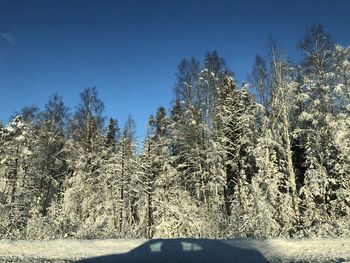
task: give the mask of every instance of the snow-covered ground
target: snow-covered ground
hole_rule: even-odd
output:
[[[256,262],[260,259],[267,259],[261,262],[350,262],[350,239],[340,238],[335,239],[304,239],[300,240],[270,239],[261,240],[255,239],[238,239],[206,241],[193,239],[181,240],[184,250],[189,250],[196,253],[203,249],[207,249],[204,244],[211,244],[218,249],[225,249],[228,254],[237,253],[242,253],[239,251],[250,251],[260,256],[250,262]],[[59,239],[61,240],[39,241],[18,241],[0,240],[0,262],[62,262],[73,262],[80,259],[89,258],[114,254],[114,258],[118,258],[119,254],[130,255],[130,251],[138,256],[138,262],[142,262],[142,256],[145,250],[141,254],[134,253],[141,250],[139,249],[146,247],[156,253],[161,248],[157,245],[168,241],[166,240],[155,240],[150,241],[144,240],[116,240],[112,239],[106,240],[93,240]],[[213,251],[205,256],[206,262],[216,262],[217,256],[215,248]],[[173,258],[171,262],[177,262],[173,255],[170,251],[169,258]],[[242,255],[242,263],[246,261]],[[170,241],[168,242],[177,242],[176,240]],[[239,254],[237,258],[241,257]]]

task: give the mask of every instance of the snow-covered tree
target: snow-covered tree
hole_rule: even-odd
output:
[[[70,157],[69,163],[68,163],[73,174],[66,179],[66,189],[64,193],[64,197],[62,210],[68,234],[80,237],[94,237],[100,235],[104,235],[104,229],[105,225],[104,214],[105,210],[104,189],[102,182],[104,182],[104,174],[102,173],[105,160],[106,149],[102,132],[103,119],[101,115],[104,107],[103,102],[99,99],[95,88],[89,88],[80,93],[81,101],[73,118],[70,125],[71,132],[70,134],[71,138],[66,147]]]
[[[303,53],[303,62],[301,70],[301,81],[300,79],[301,90],[298,95],[298,99],[303,101],[303,108],[298,117],[299,122],[297,128],[294,132],[297,138],[299,137],[304,149],[304,164],[305,169],[304,178],[304,186],[302,187],[304,224],[306,233],[312,235],[329,235],[335,231],[335,224],[333,210],[333,204],[337,201],[338,197],[335,190],[341,185],[338,167],[342,166],[339,160],[339,145],[334,144],[334,128],[332,124],[337,118],[337,114],[338,100],[335,95],[336,87],[335,76],[333,70],[333,56],[335,48],[330,36],[326,34],[320,25],[316,25],[311,28],[301,43],[300,47]]]
[[[109,121],[108,126],[108,130],[106,136],[106,146],[110,148],[113,151],[115,151],[119,140],[120,140],[120,130],[118,125],[118,121],[116,119],[110,118]]]
[[[42,223],[47,220],[51,222],[56,219],[49,217],[48,212],[52,203],[60,204],[62,200],[63,188],[64,181],[67,174],[67,165],[66,161],[67,155],[65,148],[65,131],[68,115],[68,111],[63,102],[61,97],[56,94],[54,94],[46,105],[44,111],[39,114],[37,128],[36,132],[37,136],[37,141],[33,148],[32,163],[30,168],[31,173],[36,175],[35,185],[32,190],[35,198],[34,207],[32,208],[33,214],[29,220],[30,228],[27,229],[27,236],[34,239],[40,232],[40,228],[44,227]]]
[[[120,178],[119,191],[117,197],[119,201],[119,219],[118,226],[119,232],[124,235],[137,235],[137,226],[139,223],[139,216],[137,212],[138,208],[137,183],[138,178],[137,173],[138,162],[136,158],[136,151],[135,122],[132,116],[130,114],[124,127],[118,148],[119,148],[120,160]]]
[[[95,88],[87,88],[80,95],[80,103],[71,117],[60,96],[54,94],[41,112],[36,106],[23,107],[5,126],[0,121],[0,238],[42,238],[73,237],[82,238],[197,237],[222,238],[231,237],[350,236],[350,48],[335,45],[320,25],[310,27],[299,47],[303,58],[297,66],[288,58],[271,37],[268,46],[269,50],[267,58],[257,56],[251,77],[252,93],[244,83],[240,88],[224,60],[215,51],[206,53],[202,64],[194,59],[185,59],[179,64],[174,91],[174,99],[169,116],[165,107],[159,107],[155,115],[150,117],[143,145],[138,145],[135,135],[135,122],[130,114],[121,132],[116,119],[111,118],[105,127],[103,112],[104,105]]]
[[[217,141],[220,150],[218,152],[222,158],[223,170],[224,174],[223,177],[224,183],[223,187],[226,207],[225,212],[230,219],[230,232],[234,235],[246,235],[249,231],[246,225],[249,217],[252,216],[250,211],[251,203],[250,189],[249,185],[255,172],[255,162],[253,152],[255,137],[254,139],[255,121],[255,104],[252,97],[248,92],[247,85],[239,90],[234,80],[230,77],[226,77],[221,86],[219,92],[219,105],[217,113],[217,123],[218,134]]]
[[[1,196],[0,207],[1,211],[0,216],[0,236],[8,238],[24,238],[24,230],[28,221],[30,208],[33,202],[34,196],[33,190],[36,175],[30,173],[32,161],[31,157],[33,153],[33,146],[35,143],[35,138],[33,134],[33,128],[28,124],[24,123],[21,116],[17,116],[2,130],[0,154],[0,161],[1,165],[0,172],[0,190]]]
[[[296,93],[297,82],[295,81],[296,77],[296,71],[292,63],[285,58],[283,52],[277,47],[276,42],[272,41],[270,45],[271,61],[271,69],[269,85],[271,90],[271,131],[278,148],[276,152],[278,160],[278,168],[282,175],[279,184],[279,190],[284,202],[283,207],[287,210],[280,213],[283,220],[281,232],[285,235],[287,233],[291,234],[294,233],[299,222],[299,198],[297,186],[297,180],[295,170],[293,163],[292,140],[292,130],[291,123]]]

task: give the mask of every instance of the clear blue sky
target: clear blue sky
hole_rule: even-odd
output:
[[[32,1],[28,0],[0,0],[0,33],[8,33],[0,37],[0,120],[6,123],[12,114],[24,106],[33,104],[43,108],[49,96],[56,92],[63,96],[65,102],[73,111],[79,100],[79,93],[86,87],[96,86],[106,108],[105,115],[117,118],[122,127],[129,112],[133,115],[137,123],[138,135],[142,137],[148,116],[156,110],[160,104],[168,108],[171,100],[177,66],[182,58],[195,57],[202,60],[206,51],[217,50],[234,71],[238,81],[243,82],[250,71],[256,54],[264,54],[266,39],[269,34],[275,35],[289,55],[297,57],[295,46],[304,34],[306,28],[315,23],[322,23],[338,44],[350,45],[350,1],[314,1],[310,0],[298,1],[266,0],[246,1],[164,0],[127,0],[123,1],[89,0]]]

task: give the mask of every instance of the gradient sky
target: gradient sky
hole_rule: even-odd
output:
[[[0,0],[0,83],[0,120],[6,123],[11,115],[26,105],[36,105],[42,109],[50,96],[57,91],[72,111],[79,101],[79,93],[86,87],[96,86],[100,97],[105,103],[105,115],[117,118],[122,127],[129,112],[135,117],[139,137],[143,136],[147,119],[150,114],[155,112],[159,104],[169,108],[177,67],[182,58],[196,57],[202,61],[206,51],[217,50],[233,70],[238,81],[243,83],[251,69],[256,53],[265,54],[265,45],[268,35],[272,34],[277,38],[289,55],[297,59],[296,45],[303,36],[306,28],[315,23],[322,23],[326,31],[332,35],[335,42],[346,46],[350,44],[350,1],[344,0],[322,1],[302,0],[298,1],[266,0],[249,1],[163,0],[116,1],[98,0],[49,0],[43,1],[19,0]]]

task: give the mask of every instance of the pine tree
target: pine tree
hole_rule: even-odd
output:
[[[177,178],[171,178],[170,176],[175,171],[172,167],[170,156],[169,137],[169,126],[170,122],[165,110],[163,107],[159,107],[155,117],[151,116],[148,123],[148,133],[140,159],[142,168],[141,180],[140,185],[142,192],[146,195],[144,207],[145,207],[146,221],[146,236],[150,237],[164,232],[162,224],[168,220],[166,211],[173,196],[170,195],[174,188],[174,181]]]
[[[217,115],[218,142],[220,146],[220,152],[224,169],[224,181],[225,213],[230,218],[232,226],[230,231],[235,235],[245,235],[249,231],[247,227],[241,227],[247,223],[250,211],[249,210],[251,205],[249,185],[253,176],[255,168],[253,152],[255,138],[253,133],[255,122],[254,102],[248,93],[246,86],[239,90],[234,80],[230,77],[226,77],[221,86],[219,92],[219,105]]]
[[[106,137],[106,146],[112,149],[112,150],[116,150],[116,147],[118,142],[120,138],[120,130],[118,126],[118,122],[116,119],[110,118],[109,120],[108,129]]]

